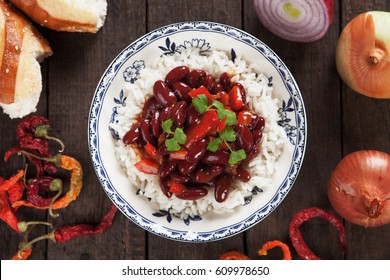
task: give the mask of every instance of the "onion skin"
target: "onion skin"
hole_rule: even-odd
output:
[[[264,26],[273,33],[282,38],[290,41],[307,43],[320,40],[327,32],[332,22],[334,14],[334,0],[292,0],[288,1],[282,0],[254,0],[253,2],[254,8],[258,17]]]
[[[336,65],[340,76],[346,85],[356,92],[369,97],[381,99],[386,99],[390,98],[390,58],[389,54],[390,46],[390,12],[371,11],[359,15],[353,18],[344,28],[339,38],[336,50]]]
[[[336,167],[330,177],[328,185],[328,198],[334,210],[347,221],[365,227],[374,227],[381,226],[390,222],[390,155],[384,152],[373,150],[360,150],[352,153],[343,158]]]

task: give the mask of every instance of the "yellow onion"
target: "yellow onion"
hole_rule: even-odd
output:
[[[390,12],[371,11],[359,15],[352,19],[345,27],[340,35],[336,49],[336,63],[338,71],[342,79],[350,88],[359,93],[374,98],[390,98],[390,60],[389,56],[390,44]]]
[[[366,227],[374,227],[383,225],[390,222],[390,155],[384,152],[373,150],[360,150],[347,155],[340,161],[331,175],[328,185],[328,198],[334,210],[346,220],[352,223]]]

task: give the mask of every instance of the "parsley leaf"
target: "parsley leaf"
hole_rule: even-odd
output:
[[[212,152],[216,152],[218,149],[221,143],[223,142],[221,138],[217,137],[219,138],[216,138],[210,141],[207,146],[208,147],[206,148]]]
[[[236,124],[237,122],[237,118],[235,113],[229,110],[225,110],[226,112],[227,119],[226,122],[227,126],[231,126]]]
[[[198,95],[192,99],[192,103],[199,113],[202,114],[207,111],[209,107],[208,104],[208,99],[206,95],[204,94],[200,94]]]
[[[186,142],[187,138],[187,137],[184,132],[182,128],[176,128],[175,132],[174,133],[174,137],[175,141],[176,141],[180,144],[184,144]]]
[[[237,151],[231,151],[231,152],[228,163],[231,164],[236,164],[242,160],[246,158],[246,154],[244,150],[242,149],[241,149]]]
[[[173,124],[173,120],[172,119],[168,119],[162,123],[162,129],[167,133],[172,134],[173,132],[172,133],[171,128]]]
[[[166,146],[168,151],[179,151],[181,148],[177,141],[173,138],[169,138],[171,139],[166,139],[165,142],[165,146]]]
[[[219,137],[224,141],[230,142],[234,142],[236,139],[236,133],[232,127],[227,127],[222,131],[220,132]]]

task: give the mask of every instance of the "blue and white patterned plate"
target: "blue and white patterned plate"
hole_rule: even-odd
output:
[[[98,85],[90,107],[88,134],[90,155],[97,175],[104,190],[108,196],[129,219],[146,230],[163,237],[179,241],[196,242],[214,241],[240,233],[264,219],[283,201],[296,179],[302,164],[306,143],[306,117],[303,100],[298,87],[289,70],[276,54],[260,40],[234,27],[212,22],[185,22],[162,27],[145,35],[124,49],[113,61],[103,75]],[[130,184],[115,157],[114,149],[117,136],[116,132],[109,129],[110,122],[115,122],[117,108],[125,103],[123,91],[127,83],[132,83],[139,78],[140,70],[163,55],[169,55],[189,47],[196,47],[205,52],[211,49],[227,51],[233,56],[240,55],[243,59],[261,66],[258,70],[266,75],[274,88],[274,94],[281,102],[279,111],[281,118],[279,124],[285,129],[289,142],[285,145],[283,153],[279,160],[279,167],[273,179],[274,190],[263,192],[259,189],[254,189],[251,196],[246,198],[247,204],[238,208],[234,213],[221,215],[211,213],[200,217],[182,220],[165,211],[159,210],[157,206],[149,202],[143,197],[138,195],[135,189]]]

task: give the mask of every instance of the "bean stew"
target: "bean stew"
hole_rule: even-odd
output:
[[[215,78],[201,69],[190,70],[188,66],[178,66],[169,71],[164,80],[159,80],[154,83],[153,90],[153,96],[147,99],[137,122],[133,124],[122,140],[127,145],[132,145],[142,152],[142,159],[134,165],[139,171],[159,176],[161,190],[168,197],[175,195],[178,199],[191,200],[196,200],[207,195],[209,191],[213,191],[216,202],[222,202],[226,200],[235,179],[247,182],[252,178],[246,167],[247,163],[259,153],[260,149],[259,145],[266,121],[248,107],[244,85],[231,81],[231,75],[226,72]]]

